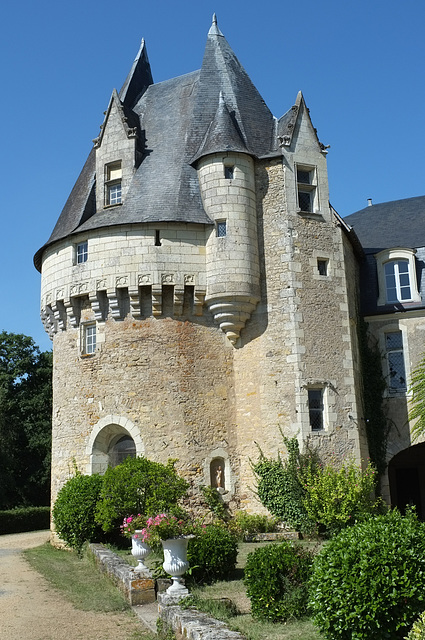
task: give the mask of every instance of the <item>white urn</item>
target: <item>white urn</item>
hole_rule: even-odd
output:
[[[189,594],[188,590],[184,585],[181,577],[189,567],[189,563],[187,560],[187,548],[189,536],[180,536],[182,537],[171,538],[161,541],[164,553],[163,569],[172,577],[172,585],[167,589],[166,594],[174,596],[179,596],[183,597]]]
[[[139,572],[148,570],[148,567],[144,563],[144,559],[148,556],[151,551],[151,549],[149,545],[143,542],[141,537],[142,533],[140,530],[136,530],[131,539],[132,541],[132,546],[131,553],[138,563],[134,570]]]

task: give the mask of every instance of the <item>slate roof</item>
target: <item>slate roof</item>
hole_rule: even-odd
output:
[[[144,40],[132,68],[119,94],[129,126],[136,127],[145,144],[141,162],[134,175],[122,206],[96,210],[95,193],[95,150],[91,152],[48,241],[36,254],[34,260],[36,267],[40,270],[42,253],[47,246],[72,234],[107,226],[148,222],[183,222],[201,224],[213,224],[203,208],[194,160],[214,151],[243,151],[257,157],[282,155],[277,143],[277,121],[271,113],[219,29],[215,17],[208,36],[201,70],[154,85]]]
[[[367,315],[390,313],[425,307],[425,195],[406,199],[374,204],[344,218],[344,221],[350,225],[360,240],[365,253],[365,258],[361,266],[361,296],[362,314]],[[391,304],[378,307],[377,302],[379,293],[378,286],[377,268],[375,254],[388,248],[408,248],[417,250],[415,258],[418,289],[423,302],[403,303]]]
[[[372,205],[343,218],[354,229],[366,253],[377,253],[383,249],[397,247],[414,248],[425,247],[425,196],[420,196]]]

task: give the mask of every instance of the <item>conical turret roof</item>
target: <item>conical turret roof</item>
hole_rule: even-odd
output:
[[[96,180],[96,149],[92,150],[48,241],[35,255],[35,264],[40,270],[42,253],[47,246],[70,235],[110,226],[128,224],[175,222],[202,224],[213,224],[203,208],[196,168],[191,164],[203,154],[226,151],[236,151],[258,157],[281,153],[276,147],[275,120],[220,30],[215,15],[208,36],[201,70],[154,85],[145,44],[143,40],[135,60],[119,94],[114,93],[113,98],[121,102],[124,120],[136,133],[138,160],[124,200],[119,207],[106,207],[96,210],[95,186]],[[98,145],[101,141],[101,136],[94,142]]]

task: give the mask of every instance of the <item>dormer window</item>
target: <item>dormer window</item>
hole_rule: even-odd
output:
[[[384,268],[387,297],[387,302],[407,301],[411,300],[411,290],[409,268],[409,264],[408,260],[395,260],[385,263]]]
[[[297,190],[299,211],[302,213],[314,213],[316,208],[315,206],[316,192],[317,191],[316,184],[316,172],[315,168],[302,165],[297,165],[296,170]]]
[[[411,302],[420,302],[421,298],[417,287],[414,251],[410,249],[395,248],[383,251],[376,255],[378,273],[379,289],[378,306],[387,304],[391,304]]]
[[[121,161],[112,163],[105,165],[105,206],[111,206],[121,204],[122,200],[122,168]]]

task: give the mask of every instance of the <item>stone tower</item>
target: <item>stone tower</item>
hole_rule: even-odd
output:
[[[42,274],[41,313],[45,328],[53,340],[54,364],[53,462],[52,499],[69,476],[73,459],[84,473],[102,472],[128,455],[142,454],[157,461],[178,458],[177,468],[191,483],[195,499],[201,485],[215,485],[230,504],[258,511],[250,462],[258,456],[258,444],[265,454],[275,455],[282,446],[279,426],[289,436],[296,434],[302,444],[309,438],[326,454],[367,456],[367,446],[358,426],[361,422],[356,326],[357,322],[357,249],[350,230],[329,205],[325,147],[319,142],[301,92],[292,108],[279,119],[274,118],[219,29],[214,16],[201,70],[154,85],[144,41],[120,93],[113,91],[101,131],[48,241],[35,255],[35,264]]]

